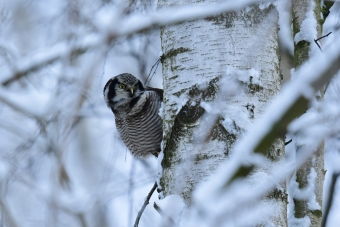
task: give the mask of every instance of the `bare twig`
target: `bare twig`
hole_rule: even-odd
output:
[[[319,48],[321,50],[322,50],[320,44],[319,46],[318,41],[326,37],[332,33],[333,32],[329,32],[329,33],[316,39],[314,39],[314,41]]]
[[[328,88],[331,81],[329,81],[325,86],[324,91],[324,93],[325,95]]]
[[[138,227],[139,222],[142,214],[144,211],[146,207],[149,203],[149,201],[152,195],[157,187],[157,183],[156,181],[152,188],[147,197],[145,200],[145,201],[140,211],[139,211],[135,221],[134,227]]]
[[[327,196],[325,208],[322,216],[322,220],[321,227],[325,227],[327,222],[328,216],[331,208],[334,195],[335,188],[337,180],[340,174],[340,173],[333,173],[332,176],[329,188],[328,196]]]
[[[317,40],[314,39],[314,41],[319,48],[321,50],[322,50],[320,45],[318,44]]]
[[[329,33],[323,36],[322,36],[315,40],[315,41],[319,41],[319,40],[324,38],[331,34],[333,32],[329,32]]]
[[[147,86],[147,82],[150,77],[149,83],[150,82],[151,82],[152,77],[153,77],[157,70],[158,66],[161,61],[161,56],[152,67],[146,80],[144,84],[146,85],[144,86]],[[151,76],[152,71],[154,68],[155,67],[156,67],[153,74]]]
[[[285,146],[291,143],[292,141],[292,139],[290,139],[290,140],[285,142]]]

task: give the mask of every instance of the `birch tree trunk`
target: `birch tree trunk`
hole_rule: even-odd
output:
[[[279,67],[278,44],[278,12],[272,4],[268,6],[254,6],[238,12],[230,12],[214,17],[186,22],[171,26],[166,26],[161,29],[161,40],[163,55],[162,63],[164,92],[163,123],[164,136],[163,145],[163,154],[160,155],[162,168],[160,183],[161,195],[166,196],[176,194],[182,196],[186,203],[190,206],[192,192],[199,183],[211,175],[221,163],[227,159],[234,143],[251,125],[254,120],[259,118],[270,99],[278,93],[281,85],[281,77]],[[279,190],[275,190],[269,195],[264,195],[263,200],[273,200],[277,203],[279,211],[273,219],[275,226],[286,226],[286,193],[284,183]],[[284,141],[279,138],[267,153],[267,157],[273,162],[284,160]],[[191,4],[211,4],[210,1],[199,1]],[[266,169],[256,169],[252,175],[258,172],[266,172]],[[160,1],[160,5],[166,5],[167,1]]]
[[[300,169],[296,171],[296,180],[300,190],[306,189],[312,190],[313,195],[306,193],[306,198],[293,198],[295,207],[295,217],[299,219],[310,219],[310,226],[321,226],[322,213],[321,209],[322,205],[322,200],[324,176],[324,146],[322,143],[314,154]],[[317,45],[312,41],[321,35],[321,29],[322,25],[320,0],[293,0],[292,3],[294,43],[294,59],[295,69],[298,69],[303,63],[307,61],[311,54],[316,51],[319,51]],[[292,140],[297,141],[296,148],[297,155],[304,144],[300,144],[297,137]],[[316,99],[323,99],[324,92],[322,89]],[[309,37],[312,33],[316,37]]]

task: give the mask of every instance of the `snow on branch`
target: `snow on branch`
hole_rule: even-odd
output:
[[[283,196],[280,198],[285,199],[286,194],[282,193],[282,188],[279,187],[279,183],[288,176],[292,175],[295,171],[295,167],[301,167],[314,151],[305,147],[298,156],[294,165],[287,165],[284,163],[279,163],[269,170],[268,174],[256,176],[257,185],[255,191],[253,187],[249,187],[248,183],[241,181],[236,182],[227,188],[219,187],[216,185],[225,186],[224,181],[220,178],[224,173],[218,171],[216,175],[194,192],[195,203],[195,208],[191,210],[191,215],[186,226],[194,226],[198,227],[202,226],[251,226],[255,223],[262,221],[271,216],[277,212],[277,204],[268,202],[268,204],[261,206],[257,206],[259,199],[265,195],[268,196],[274,188],[274,194]],[[233,161],[226,164],[235,166],[235,158]]]
[[[289,82],[283,87],[282,91],[269,106],[262,116],[250,129],[247,134],[236,143],[232,155],[226,164],[222,166],[210,180],[202,184],[196,191],[194,195],[194,203],[197,210],[196,213],[190,221],[196,224],[195,226],[204,226],[199,224],[204,220],[210,221],[209,226],[218,226],[217,223],[222,219],[230,222],[235,225],[234,220],[242,220],[242,213],[246,207],[252,206],[261,196],[265,195],[275,188],[274,192],[278,195],[285,196],[285,195],[278,186],[280,182],[295,171],[295,167],[301,166],[312,154],[315,151],[309,147],[304,147],[297,157],[293,167],[284,165],[283,163],[277,163],[274,168],[269,168],[269,174],[255,178],[261,182],[255,191],[240,179],[249,176],[249,172],[260,165],[266,165],[265,158],[257,155],[265,153],[275,138],[285,135],[289,124],[294,119],[298,112],[308,107],[309,101],[313,99],[315,92],[327,83],[336,73],[340,68],[340,47],[325,48],[324,53],[313,57],[296,72],[297,75],[295,80]],[[254,217],[260,215],[263,217],[272,215],[273,212],[265,214],[261,211],[251,208],[247,214],[254,213]],[[249,218],[251,224],[257,220]],[[233,217],[236,214],[240,214],[240,218]],[[216,207],[212,212],[211,207]],[[236,226],[242,226],[238,222]],[[319,138],[320,142],[324,138]],[[272,208],[264,211],[272,210]],[[208,223],[204,223],[206,227]]]
[[[266,2],[266,0],[244,0],[235,2],[233,1],[211,4],[204,6],[200,5],[187,7],[168,9],[163,9],[150,14],[146,16],[134,14],[121,19],[114,17],[110,21],[106,21],[104,26],[100,26],[103,28],[107,28],[109,31],[101,29],[101,33],[94,35],[87,35],[78,42],[73,45],[67,45],[66,41],[58,44],[46,51],[34,54],[28,59],[17,60],[16,71],[5,74],[4,78],[1,82],[2,86],[6,86],[18,79],[40,69],[61,59],[68,56],[76,56],[86,52],[86,50],[103,45],[111,44],[116,38],[142,32],[156,27],[184,22],[184,21],[198,19],[216,15],[226,12],[238,10],[246,6],[262,2]],[[119,16],[119,12],[109,12],[104,13],[109,14],[115,13]]]
[[[99,36],[89,35],[76,44],[69,46],[66,42],[57,44],[51,48],[47,51],[43,51],[39,52],[28,58],[24,59],[18,60],[19,63],[16,64],[16,71],[7,73],[4,77],[5,79],[0,83],[4,86],[6,86],[18,79],[28,74],[38,70],[61,59],[65,57],[79,55],[85,52],[89,49],[93,47],[98,45],[101,41]]]
[[[265,112],[259,121],[255,123],[246,135],[235,146],[229,165],[224,166],[215,177],[220,180],[224,179],[221,184],[222,188],[230,184],[235,180],[247,176],[255,167],[252,160],[248,159],[251,153],[264,154],[276,138],[286,134],[288,125],[294,118],[298,116],[307,109],[310,99],[313,99],[314,93],[327,83],[340,69],[340,46],[332,47],[325,49],[324,53],[313,57],[296,72],[296,80],[290,81],[284,86],[281,93],[275,99]]]
[[[161,26],[174,24],[182,22],[189,20],[193,20],[203,18],[220,14],[225,12],[234,11],[244,8],[246,6],[262,2],[267,2],[262,0],[245,0],[241,1],[230,1],[222,3],[211,4],[203,6],[201,5],[196,6],[190,5],[190,8],[185,8],[166,9],[158,11],[146,17],[139,15],[134,15],[130,17],[126,20],[122,22],[120,30],[116,31],[115,35],[120,36],[127,35],[143,31],[151,28],[155,26]]]

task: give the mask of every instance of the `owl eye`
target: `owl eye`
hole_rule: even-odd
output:
[[[123,84],[119,84],[119,88],[121,89],[125,89],[126,86]]]

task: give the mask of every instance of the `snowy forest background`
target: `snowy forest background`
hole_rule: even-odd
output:
[[[12,227],[33,226],[133,226],[136,216],[156,179],[160,167],[157,159],[138,160],[133,158],[118,136],[111,111],[106,107],[102,94],[103,87],[110,78],[126,71],[138,77],[144,82],[152,67],[162,53],[159,26],[209,16],[243,7],[258,1],[245,0],[220,7],[210,7],[203,11],[193,7],[175,11],[158,9],[157,1],[71,0],[19,0],[11,1],[1,0],[0,5],[0,188],[0,226]],[[313,146],[325,137],[325,166],[326,174],[324,198],[329,196],[328,186],[333,173],[340,173],[339,117],[340,113],[340,80],[335,76],[327,88],[324,102],[311,104],[312,108],[321,109],[317,116],[306,118],[293,124],[291,132],[302,130],[304,142]],[[258,191],[244,191],[242,202],[236,189],[229,191],[224,204],[217,207],[210,190],[218,180],[211,179],[210,185],[201,185],[196,197],[203,197],[195,203],[204,206],[216,215],[200,216],[196,209],[183,211],[184,204],[177,196],[160,200],[155,192],[142,216],[139,226],[167,226],[165,221],[153,206],[154,202],[173,219],[183,216],[182,226],[210,226],[214,218],[219,217],[221,209],[231,209],[230,214],[239,210],[234,204],[252,204],[262,189]],[[280,0],[275,3],[280,15],[280,29],[279,33],[284,81],[289,81],[292,67],[293,39],[291,28],[291,1]],[[331,63],[340,54],[339,47],[340,3],[335,3],[323,27],[323,34],[333,33],[322,40],[323,53]],[[222,226],[247,226],[260,216],[265,219],[272,212],[269,207],[235,215],[233,222]],[[327,226],[340,226],[340,181],[335,188],[332,206]],[[286,168],[275,169],[273,178],[287,175],[289,167],[295,160],[292,156],[293,143],[287,146]],[[162,73],[160,64],[148,85],[152,87],[162,87]],[[306,68],[306,72],[311,72],[318,68],[328,67],[325,61],[314,61]],[[284,105],[292,97],[286,96],[276,100]],[[288,205],[288,219],[293,227],[294,218]],[[244,142],[250,142],[249,138],[244,138]]]

